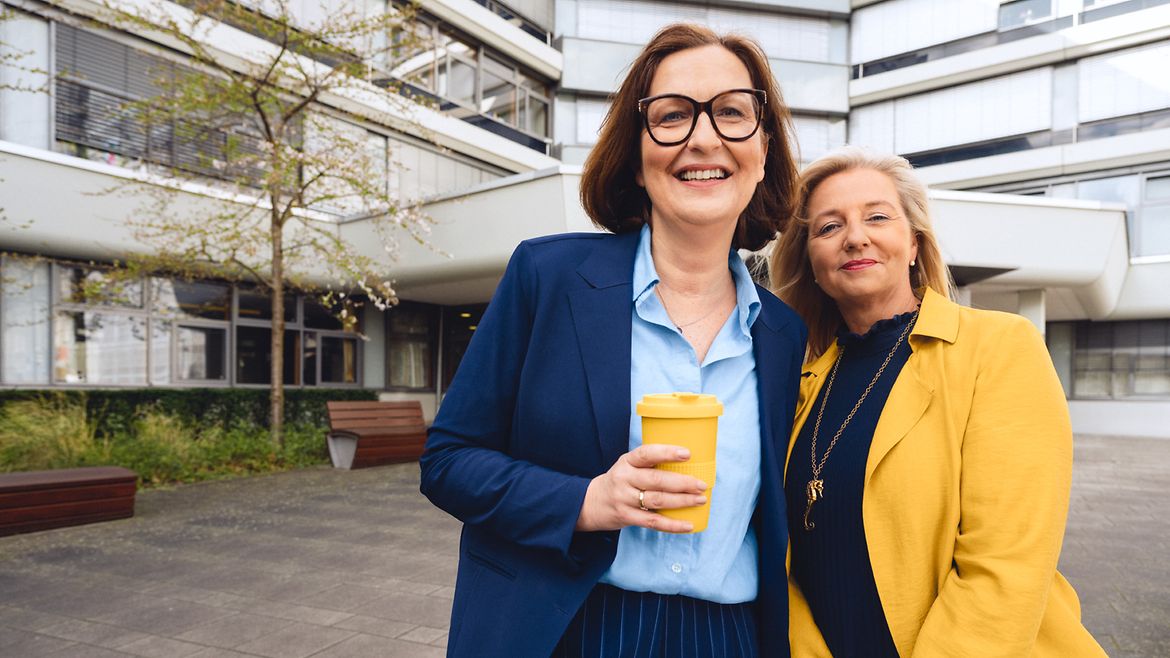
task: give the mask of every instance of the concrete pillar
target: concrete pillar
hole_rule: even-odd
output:
[[[1039,330],[1041,334],[1045,334],[1046,317],[1045,291],[1041,289],[1019,290],[1018,297],[1018,308],[1017,313],[1029,319]]]

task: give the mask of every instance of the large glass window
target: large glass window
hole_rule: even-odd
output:
[[[53,366],[55,383],[109,384],[116,385],[146,385],[147,323],[143,317],[96,311],[60,311],[55,318],[55,346]]]
[[[249,326],[237,326],[236,331],[236,381],[240,384],[269,384],[271,380],[272,358],[271,342],[272,336],[270,328]],[[300,331],[286,329],[283,350],[283,380],[286,385],[298,384],[301,367],[298,357],[300,353]]]
[[[237,292],[239,317],[244,319],[257,320],[272,320],[272,310],[271,295],[265,291],[255,289],[239,288]],[[296,296],[291,294],[284,294],[284,316],[286,322],[295,322],[297,317]]]
[[[1170,319],[1120,322],[1075,322],[1075,346],[1073,362],[1073,395],[1077,398],[1170,398]]]
[[[227,378],[226,364],[227,360],[227,328],[199,327],[184,326],[179,328],[176,335],[177,343],[177,366],[176,379],[189,382],[202,381],[213,381],[224,382]]]
[[[238,289],[224,282],[171,280],[159,276],[147,280],[129,279],[98,268],[5,255],[0,256],[0,384],[37,384],[131,386],[269,384],[271,365],[271,314],[267,299],[257,288]],[[287,315],[284,355],[284,383],[291,385],[359,386],[362,344],[354,330],[312,297],[289,295],[286,299]]]
[[[356,338],[333,336],[322,336],[320,343],[321,383],[348,384],[357,384],[357,346],[358,342]]]
[[[434,385],[434,364],[435,354],[434,345],[436,309],[428,305],[414,304],[404,302],[387,312],[387,387],[402,390],[432,390]]]
[[[999,30],[1009,30],[1049,19],[1052,15],[1052,0],[1017,0],[1002,4],[999,8]]]
[[[437,96],[442,110],[534,148],[543,147],[549,136],[548,110],[551,104],[551,91],[549,85],[526,73],[503,56],[427,19],[420,22],[411,48],[402,47],[396,52],[391,74],[425,95]],[[482,117],[490,117],[497,125],[484,125]],[[500,130],[500,124],[520,131]]]
[[[112,275],[102,270],[78,267],[60,267],[58,278],[58,299],[59,303],[87,304],[133,308],[141,308],[143,304],[143,291],[141,281],[136,279],[126,279]]]
[[[34,259],[4,255],[0,261],[0,311],[3,315],[2,332],[2,346],[3,382],[13,384],[43,384],[49,381],[50,329],[50,263]]]
[[[221,283],[197,281],[192,282],[164,279],[153,279],[153,308],[158,312],[185,319],[201,319],[226,320],[230,317],[231,299],[231,289],[229,285]]]
[[[472,337],[485,310],[487,305],[472,305],[468,306],[456,306],[444,308],[443,379],[443,389],[446,390],[451,384]]]
[[[1145,184],[1144,200],[1137,216],[1135,236],[1135,256],[1163,256],[1170,255],[1170,175],[1146,178]]]

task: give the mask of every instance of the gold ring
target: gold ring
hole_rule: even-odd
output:
[[[645,506],[644,495],[645,497],[645,490],[638,490],[638,504],[639,508],[643,511],[652,511]]]

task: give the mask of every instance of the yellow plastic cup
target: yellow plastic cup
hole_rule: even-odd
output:
[[[686,462],[659,463],[656,468],[690,475],[704,481],[708,486],[706,493],[707,502],[702,505],[682,508],[658,510],[660,514],[670,518],[689,521],[693,524],[693,532],[701,532],[707,527],[716,473],[717,421],[724,408],[715,395],[683,392],[645,395],[636,406],[636,411],[642,418],[642,440],[644,444],[666,444],[682,446],[690,450],[691,458]]]

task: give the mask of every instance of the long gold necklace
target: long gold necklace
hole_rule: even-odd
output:
[[[918,315],[917,309],[914,314],[866,388],[834,435],[824,454],[818,462],[817,455],[817,440],[824,410],[832,389],[845,349],[841,347],[837,356],[818,411],[811,441],[811,457],[812,477],[806,486],[807,503],[803,521],[805,531],[810,531],[816,527],[810,518],[812,507],[815,502],[824,496],[824,481],[821,474],[829,456],[843,432],[869,394],[914,325]]]

